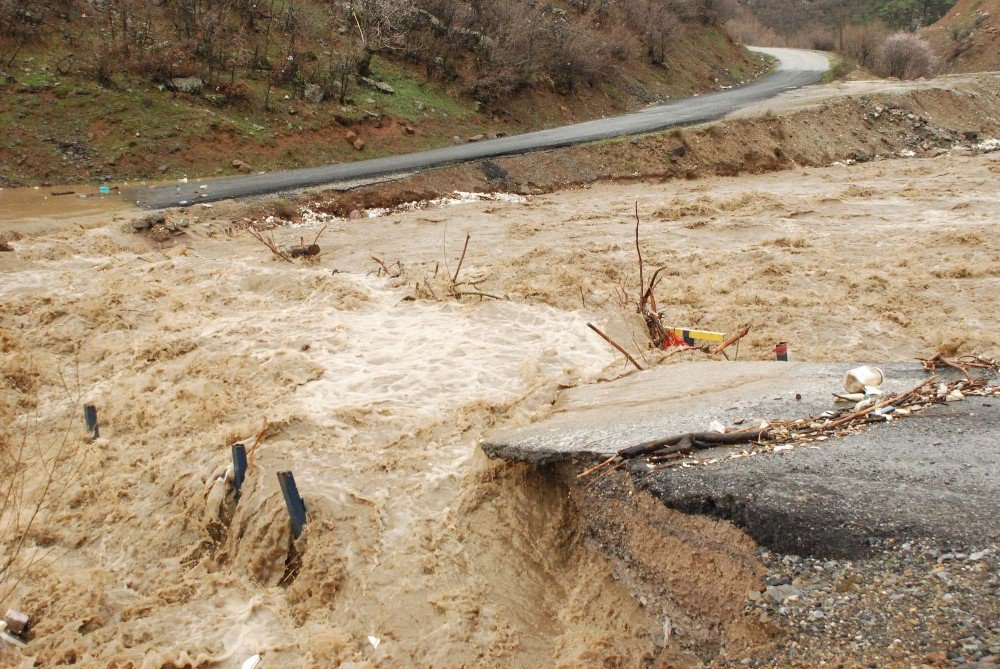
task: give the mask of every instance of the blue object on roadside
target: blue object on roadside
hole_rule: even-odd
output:
[[[100,193],[105,194],[109,194],[111,189],[107,186],[101,186],[99,189]]]

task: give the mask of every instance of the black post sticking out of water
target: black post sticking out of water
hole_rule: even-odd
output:
[[[87,432],[90,436],[91,440],[99,438],[99,427],[97,417],[97,411],[95,406],[90,404],[84,404],[84,414]]]
[[[286,506],[291,522],[292,535],[295,540],[300,536],[306,519],[305,514],[306,513],[305,504],[298,492],[292,473],[288,471],[277,472],[280,487],[285,500]]]
[[[247,457],[245,447],[242,443],[236,443],[231,446],[233,464],[234,468],[234,499],[239,499],[241,487],[245,479],[247,468]]]

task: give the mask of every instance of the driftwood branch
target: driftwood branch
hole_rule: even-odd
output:
[[[279,249],[272,235],[266,237],[260,232],[251,227],[249,225],[246,229],[253,238],[270,250],[272,254],[286,262],[293,262],[289,256]]]
[[[640,220],[638,210],[638,201],[635,201],[635,218],[636,222],[635,231],[635,242],[638,259],[639,279],[639,309],[641,314],[645,301],[645,293],[644,270],[639,238],[639,234]]]
[[[607,335],[591,323],[587,323],[587,326],[625,356],[627,360],[633,364],[637,370],[644,371],[644,369],[625,349],[615,342]]]
[[[452,283],[456,283],[464,260],[471,237],[471,233],[467,233],[467,234],[463,248],[456,270],[452,278]]]
[[[724,350],[737,341],[747,335],[751,327],[748,323],[737,332],[728,338],[716,347],[710,351],[713,354],[721,354]]]

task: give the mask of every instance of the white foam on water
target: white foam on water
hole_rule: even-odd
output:
[[[401,292],[385,288],[380,279],[358,277],[354,280],[369,294],[371,302],[359,311],[327,313],[313,328],[316,335],[312,345],[313,359],[327,370],[322,378],[304,385],[300,392],[302,407],[321,423],[336,424],[336,414],[353,409],[376,412],[400,429],[434,420],[447,411],[475,401],[498,403],[512,399],[543,379],[555,379],[568,372],[582,378],[595,376],[612,358],[607,348],[589,334],[581,314],[544,307],[496,301],[479,304],[400,302]]]

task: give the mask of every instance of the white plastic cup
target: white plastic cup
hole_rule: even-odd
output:
[[[843,386],[847,393],[862,393],[866,392],[866,388],[878,388],[884,381],[884,374],[881,369],[873,366],[863,366],[850,370],[845,373]]]

